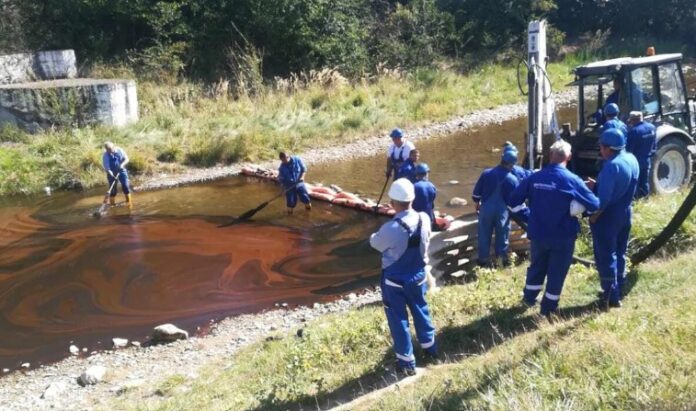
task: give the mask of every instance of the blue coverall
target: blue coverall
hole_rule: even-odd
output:
[[[478,226],[478,264],[485,265],[490,263],[490,252],[491,238],[495,230],[495,255],[506,260],[509,243],[510,221],[507,205],[505,199],[519,183],[516,177],[507,169],[501,165],[484,170],[476,183],[472,196],[474,202],[480,202]]]
[[[575,242],[580,228],[578,220],[569,213],[571,200],[576,200],[586,207],[587,211],[592,212],[599,208],[599,200],[585,185],[581,179],[561,165],[551,163],[521,182],[508,198],[508,205],[515,206],[528,199],[530,211],[527,235],[531,242],[531,260],[524,289],[524,301],[530,305],[534,305],[546,279],[546,290],[541,302],[541,314],[547,315],[557,309],[566,275],[571,264]]]
[[[130,188],[127,170],[120,165],[126,160],[126,155],[122,149],[117,147],[112,153],[105,151],[102,158],[104,171],[112,171],[114,176],[117,176],[124,194],[127,195],[130,193]],[[114,184],[109,195],[114,198],[117,194],[117,184]],[[114,183],[116,177],[113,177],[109,174],[107,174],[107,178],[109,186]]]
[[[649,178],[651,169],[652,157],[655,153],[657,148],[656,139],[656,129],[654,125],[648,122],[641,121],[631,128],[627,136],[626,150],[635,156],[639,166],[640,170],[638,185],[635,194],[635,198],[641,198],[647,196],[650,190],[649,183]]]
[[[428,180],[423,179],[418,181],[414,184],[415,198],[412,204],[413,210],[426,213],[430,218],[432,223],[435,224],[434,209],[434,202],[437,192],[436,187]]]
[[[517,178],[519,182],[523,181],[525,179],[530,176],[533,172],[532,170],[529,170],[522,167],[518,165],[514,165],[512,171],[513,175]]]
[[[300,176],[308,170],[302,160],[296,156],[291,156],[287,163],[280,163],[278,179],[286,191],[286,203],[288,208],[293,208],[296,206],[298,197],[303,204],[310,204],[310,199],[305,184],[299,181]]]
[[[600,133],[607,130],[608,129],[612,128],[616,128],[623,132],[626,136],[628,132],[628,129],[625,123],[616,117],[613,118],[609,120],[608,120],[602,125],[600,129]]]
[[[381,284],[382,298],[398,364],[402,368],[415,368],[415,360],[409,327],[407,308],[412,315],[418,341],[426,352],[432,355],[438,355],[435,340],[435,329],[429,313],[429,308],[424,298],[427,287],[425,269],[430,232],[430,218],[425,214],[410,209],[396,214],[393,219],[382,226],[379,231],[371,236],[370,245],[382,253],[382,271]]]
[[[394,179],[395,180],[399,178],[406,178],[414,184],[417,182],[416,177],[415,170],[416,166],[414,162],[410,159],[405,160],[401,166],[398,170]]]
[[[604,292],[603,299],[611,303],[617,303],[620,299],[625,276],[626,263],[625,257],[631,226],[631,203],[637,186],[639,174],[639,168],[636,157],[622,149],[605,162],[598,177],[595,189],[599,198],[601,214],[591,228],[595,261],[599,274],[601,286]]]

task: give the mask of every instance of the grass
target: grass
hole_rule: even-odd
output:
[[[696,249],[692,248],[677,256],[656,258],[630,273],[624,308],[604,313],[594,307],[598,285],[596,272],[578,265],[572,267],[561,299],[562,316],[551,322],[536,315],[537,309],[527,309],[518,304],[524,281],[525,266],[498,271],[482,270],[474,282],[447,286],[429,298],[446,364],[432,367],[418,382],[359,404],[355,409],[376,410],[604,410],[650,409],[673,410],[696,408],[696,325],[696,282],[692,268],[696,259]],[[161,397],[134,396],[110,405],[114,409],[145,410],[263,410],[316,409],[338,399],[345,401],[355,392],[368,392],[385,378],[394,359],[383,309],[377,304],[345,313],[326,316],[307,324],[301,338],[292,333],[246,347],[231,358],[213,360],[194,382],[175,375],[155,387]],[[637,206],[636,235],[650,235],[657,229],[650,219],[659,207],[668,216],[678,199],[671,197],[654,197]],[[684,235],[692,237],[696,234],[696,216],[692,216],[684,227]],[[416,352],[419,362],[423,353]]]
[[[383,69],[378,75],[350,82],[335,71],[327,70],[270,82],[254,95],[230,95],[219,87],[165,79],[158,83],[146,79],[138,82],[141,121],[123,128],[91,127],[76,129],[49,130],[30,136],[12,127],[0,128],[0,179],[0,195],[35,192],[48,185],[58,188],[87,187],[104,182],[99,168],[99,155],[103,141],[112,140],[131,155],[131,175],[146,174],[159,171],[174,172],[184,166],[205,167],[247,160],[272,159],[279,148],[298,151],[385,132],[396,126],[409,127],[447,119],[481,109],[522,101],[517,85],[515,67],[499,64],[486,64],[462,74],[453,69],[422,69],[409,73]],[[551,64],[549,72],[556,86],[566,84],[571,78],[569,70],[576,60]],[[134,77],[128,69],[103,67],[91,74],[96,77]]]

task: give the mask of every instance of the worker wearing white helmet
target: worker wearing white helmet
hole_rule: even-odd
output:
[[[415,360],[409,327],[407,308],[409,308],[415,325],[417,339],[426,353],[432,358],[437,359],[437,349],[435,343],[435,329],[430,316],[429,309],[424,297],[426,290],[426,267],[431,224],[428,214],[414,211],[411,206],[415,196],[413,184],[404,177],[393,182],[388,193],[392,206],[396,212],[393,219],[382,226],[370,239],[371,246],[382,253],[382,272],[381,283],[382,297],[397,359],[397,371],[409,375],[415,374]]]

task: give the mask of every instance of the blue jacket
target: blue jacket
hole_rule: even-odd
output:
[[[279,173],[278,177],[280,182],[285,188],[289,188],[298,183],[300,175],[308,170],[300,158],[296,156],[291,156],[287,164],[281,163],[279,169]]]
[[[473,190],[472,199],[476,202],[480,202],[485,203],[495,192],[499,183],[501,186],[501,193],[504,200],[519,183],[516,177],[508,170],[500,165],[492,168],[485,169],[479,178]]]
[[[612,128],[616,128],[620,130],[624,133],[624,137],[628,134],[628,130],[626,124],[617,117],[614,118],[610,120],[608,120],[604,123],[600,129],[600,132],[606,131],[608,129]]]
[[[532,170],[529,170],[522,167],[518,165],[514,165],[512,171],[513,175],[515,175],[520,182],[530,176],[533,172]]]
[[[412,208],[417,211],[426,213],[433,221],[434,215],[434,200],[435,200],[437,191],[435,186],[429,180],[421,180],[414,183],[415,198],[412,204]]]
[[[639,175],[639,166],[637,160],[631,153],[621,150],[611,158],[605,161],[597,179],[597,185],[595,189],[599,198],[600,204],[600,209],[605,210],[612,208],[623,210],[629,208],[633,199],[637,184]]]
[[[657,146],[656,145],[656,129],[654,125],[648,122],[642,121],[631,128],[627,136],[626,150],[635,156],[640,166],[647,166],[650,162],[651,157],[655,154]]]
[[[507,200],[509,206],[514,207],[522,204],[525,200],[529,201],[530,213],[528,223],[528,237],[532,240],[552,241],[571,238],[575,238],[580,228],[578,219],[570,215],[570,204],[572,200],[576,200],[586,207],[587,211],[593,212],[599,208],[599,200],[586,186],[580,178],[561,165],[555,164],[550,164],[521,182],[517,188],[512,192]]]
[[[395,179],[402,178],[406,178],[410,181],[415,184],[417,180],[416,181],[415,171],[416,165],[409,157],[402,165],[397,172]]]

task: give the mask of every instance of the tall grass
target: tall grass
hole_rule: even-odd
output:
[[[232,86],[225,81],[209,85],[165,78],[156,82],[145,79],[138,81],[141,121],[123,128],[94,127],[45,131],[35,135],[27,135],[14,128],[0,128],[0,152],[4,158],[1,173],[13,176],[0,184],[0,195],[36,191],[47,185],[65,188],[79,186],[86,187],[103,182],[95,160],[103,141],[112,140],[132,156],[137,152],[137,162],[132,162],[133,174],[145,174],[178,166],[206,167],[248,160],[271,159],[279,148],[300,151],[312,147],[327,146],[346,139],[381,133],[396,126],[409,127],[429,122],[443,120],[480,109],[523,100],[518,91],[514,67],[498,64],[483,65],[465,74],[449,69],[421,69],[410,73],[380,68],[378,74],[350,82],[335,70],[314,71],[262,84],[245,67],[254,64],[233,59],[230,63],[239,66],[240,76]],[[127,68],[116,66],[95,68],[94,77],[131,77],[135,74]],[[569,67],[563,63],[552,64],[550,71],[555,84],[562,85],[570,80]],[[238,90],[246,84],[253,84],[248,93]]]

